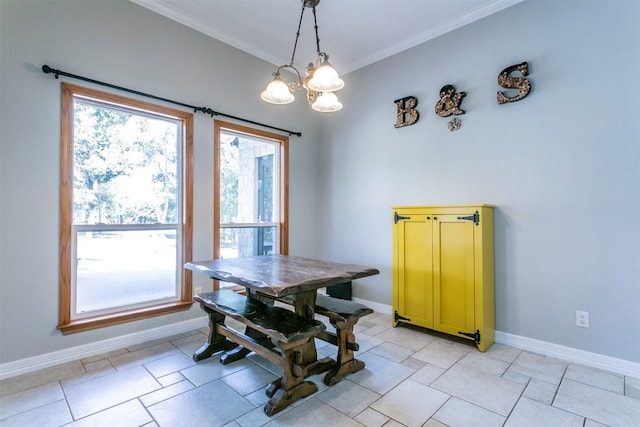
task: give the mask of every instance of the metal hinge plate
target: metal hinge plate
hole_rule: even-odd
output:
[[[458,334],[472,338],[475,342],[476,346],[479,346],[481,339],[480,331],[476,329],[475,333],[467,333],[459,331]]]
[[[396,224],[401,220],[411,219],[411,217],[407,216],[402,216],[397,214],[399,213],[395,212],[394,215],[394,223]]]
[[[460,220],[464,220],[473,221],[476,226],[479,225],[480,217],[479,213],[477,210],[473,215],[465,216],[458,216],[457,219]]]
[[[394,321],[397,322],[400,320],[406,321],[410,322],[411,320],[411,319],[404,317],[398,314],[397,310],[395,311],[394,312]]]

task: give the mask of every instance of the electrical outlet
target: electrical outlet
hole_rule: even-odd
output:
[[[576,326],[585,328],[589,328],[589,313],[590,312],[577,310],[576,313]]]
[[[202,292],[202,287],[195,287],[194,290],[194,294],[201,294]]]

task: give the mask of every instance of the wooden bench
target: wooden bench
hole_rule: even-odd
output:
[[[195,295],[194,299],[209,316],[210,322],[210,331],[207,343],[194,353],[193,359],[199,361],[220,351],[226,351],[239,345],[243,347],[245,352],[253,351],[275,364],[283,368],[283,375],[278,382],[272,383],[267,391],[270,399],[264,407],[264,412],[269,416],[280,411],[292,403],[317,391],[317,385],[311,381],[304,381],[306,370],[298,363],[304,345],[325,330],[325,325],[319,321],[302,317],[286,309],[266,304],[253,298],[238,294],[230,290],[220,290],[215,292]],[[247,325],[244,333],[235,330],[224,324],[226,316]],[[229,363],[222,358],[221,363]]]
[[[314,311],[329,318],[331,325],[335,328],[336,332],[323,331],[318,334],[318,338],[337,346],[338,350],[335,366],[326,373],[323,381],[327,385],[334,385],[343,379],[346,375],[364,369],[365,363],[354,358],[354,352],[359,350],[353,331],[355,325],[361,317],[373,313],[372,309],[362,304],[353,301],[336,298],[327,295],[317,294]],[[290,297],[286,297],[279,300],[288,304],[293,304],[294,300]]]

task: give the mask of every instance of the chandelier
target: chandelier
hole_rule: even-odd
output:
[[[287,104],[294,101],[294,93],[302,88],[306,89],[308,102],[315,111],[324,112],[334,112],[341,109],[342,105],[338,100],[334,92],[343,88],[344,82],[328,61],[329,56],[320,50],[316,12],[316,7],[321,0],[302,0],[302,9],[290,63],[279,66],[273,74],[274,78],[260,95],[261,99],[272,104]],[[312,8],[314,17],[317,57],[315,65],[311,63],[305,68],[306,76],[303,80],[300,72],[294,67],[294,60],[304,12],[307,7]],[[298,79],[285,84],[280,71],[289,69],[296,75]]]

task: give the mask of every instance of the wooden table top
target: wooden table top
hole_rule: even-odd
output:
[[[267,255],[228,259],[219,259],[186,263],[184,267],[195,272],[206,274],[211,278],[241,285],[259,292],[279,297],[317,289],[337,284],[345,283],[355,279],[379,274],[379,270],[366,266],[351,264],[344,264],[286,255]]]

